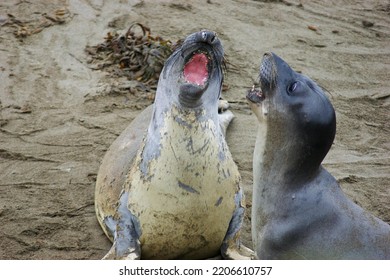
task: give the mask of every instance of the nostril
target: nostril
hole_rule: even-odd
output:
[[[212,44],[214,43],[216,38],[216,34],[214,32],[206,31],[202,31],[201,35],[202,37],[203,42],[210,43],[208,44]]]
[[[216,37],[216,33],[212,33],[210,37],[210,43],[213,44],[214,43],[217,36]]]
[[[202,40],[206,42],[207,40],[208,35],[206,34],[209,32],[203,31],[202,32]]]

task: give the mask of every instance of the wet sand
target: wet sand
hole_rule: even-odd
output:
[[[104,35],[115,30],[123,34],[133,22],[140,22],[151,28],[152,33],[173,41],[204,28],[216,31],[224,46],[229,61],[226,82],[228,90],[223,92],[224,99],[228,100],[236,117],[228,130],[227,141],[241,173],[248,206],[242,237],[244,244],[251,247],[250,223],[252,156],[257,126],[255,117],[250,111],[245,99],[245,92],[257,78],[260,61],[264,52],[273,51],[283,58],[295,69],[311,77],[328,91],[337,115],[337,132],[334,144],[323,165],[336,177],[344,191],[357,203],[390,224],[390,143],[389,139],[390,77],[390,3],[386,1],[300,1],[259,1],[240,0],[182,1],[107,1],[99,0],[49,1],[40,0],[33,3],[11,0],[0,2],[0,259],[100,259],[112,246],[97,223],[94,208],[94,189],[97,171],[104,154],[111,143],[140,111],[151,103],[153,92],[140,93],[117,91],[129,82],[108,72],[91,69],[85,47],[103,42]],[[9,23],[10,15],[27,22],[28,30]],[[49,25],[41,21],[53,17]],[[23,32],[31,32],[23,38]]]

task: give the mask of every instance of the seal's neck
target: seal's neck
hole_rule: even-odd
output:
[[[194,139],[200,138],[200,135],[208,136],[217,139],[214,143],[221,143],[224,139],[219,125],[217,108],[215,110],[208,110],[204,108],[199,108],[199,110],[180,108],[180,105],[171,104],[170,107],[164,110],[160,107],[155,106],[150,124],[149,125],[142,154],[142,161],[140,167],[146,177],[149,173],[149,162],[159,157],[161,153],[161,147],[170,142],[172,146],[172,139],[177,140],[180,144],[170,147],[174,150],[181,148],[191,151],[195,151],[208,145],[209,143],[198,144]],[[222,149],[222,145],[217,149]],[[199,144],[198,148],[194,147]]]
[[[262,193],[266,191],[270,192],[285,191],[288,189],[293,190],[300,187],[317,173],[322,159],[313,160],[313,155],[315,152],[311,146],[307,144],[306,139],[302,139],[300,134],[295,131],[290,130],[295,128],[270,126],[265,122],[260,122],[256,140],[253,163],[254,183],[255,187],[260,189]]]

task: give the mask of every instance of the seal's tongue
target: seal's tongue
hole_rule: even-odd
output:
[[[196,53],[185,66],[183,71],[186,82],[200,86],[204,86],[208,78],[208,70],[207,66],[208,62],[208,59],[206,55],[202,53]]]

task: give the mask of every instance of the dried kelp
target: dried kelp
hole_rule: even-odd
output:
[[[92,69],[103,69],[118,76],[125,76],[130,80],[136,80],[141,82],[148,86],[155,87],[158,81],[159,75],[167,58],[171,55],[175,45],[170,41],[166,40],[159,36],[152,36],[150,28],[140,23],[133,23],[124,35],[109,32],[105,38],[105,42],[94,46],[87,46],[85,50],[92,58],[89,62],[93,64]]]
[[[46,28],[55,25],[59,24],[63,24],[67,22],[72,18],[72,15],[67,8],[62,8],[54,11],[50,13],[35,13],[31,15],[31,18],[23,19],[24,18],[19,18],[12,14],[7,14],[7,17],[2,18],[0,22],[0,26],[11,26],[14,30],[13,32],[15,36],[19,38],[23,38],[40,32]]]

